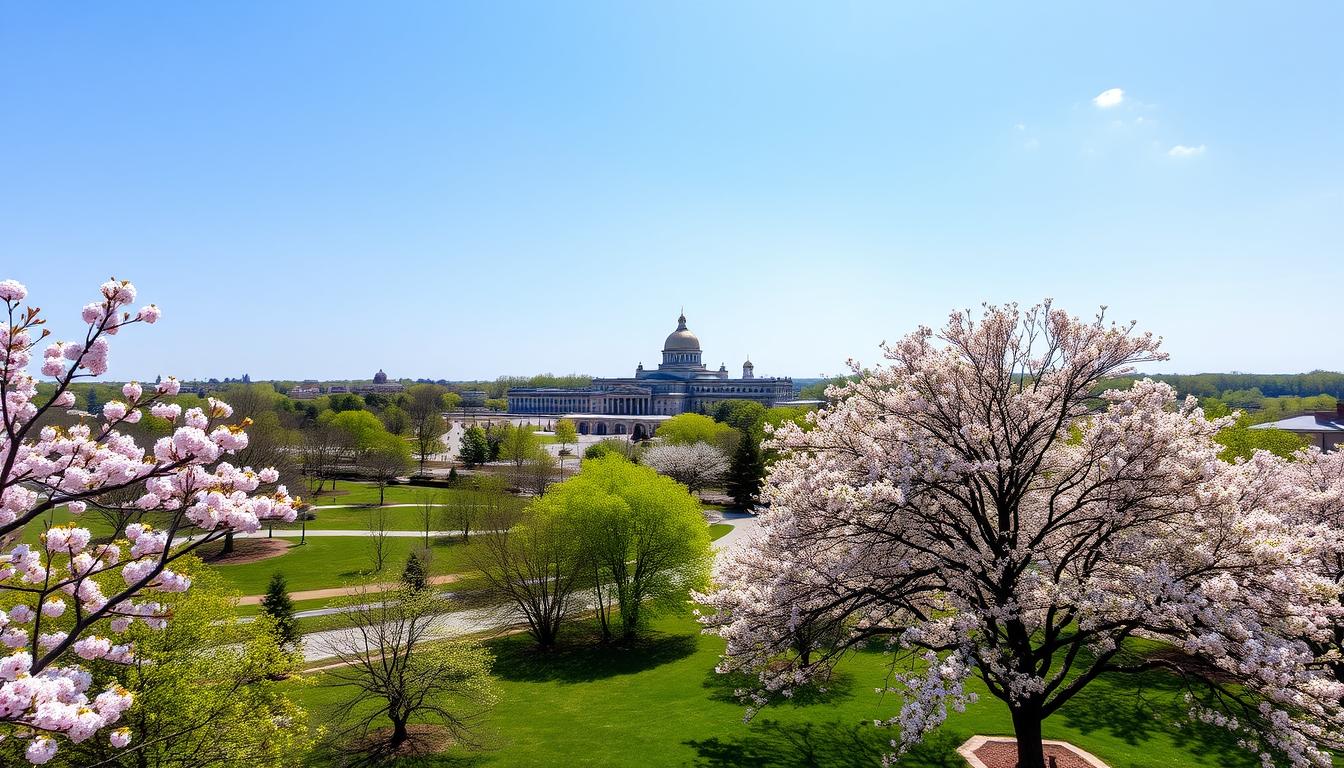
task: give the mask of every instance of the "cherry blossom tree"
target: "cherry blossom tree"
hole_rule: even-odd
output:
[[[705,442],[686,444],[663,443],[650,446],[640,456],[640,462],[684,485],[693,493],[722,482],[727,475],[729,468],[729,459],[722,449]]]
[[[1164,357],[1159,340],[1128,325],[1072,317],[1046,304],[1026,310],[1010,306],[953,314],[940,334],[923,327],[885,350],[886,364],[826,393],[833,406],[810,417],[809,430],[787,423],[771,437],[781,457],[769,474],[759,532],[719,564],[714,591],[699,596],[705,626],[728,641],[719,671],[755,673],[749,712],[826,674],[846,652],[877,640],[893,653],[890,692],[901,697],[901,711],[881,724],[899,728],[896,752],[912,745],[975,697],[965,685],[973,674],[1011,710],[1022,768],[1042,767],[1042,722],[1101,675],[1168,668],[1188,685],[1191,716],[1232,730],[1266,765],[1329,766],[1326,748],[1339,745],[1343,686],[1320,662],[1338,611],[1338,584],[1312,565],[1339,556],[1337,544],[1315,524],[1280,513],[1297,477],[1266,457],[1233,465],[1219,460],[1214,434],[1227,420],[1206,420],[1192,397],[1179,402],[1170,386],[1148,380],[1100,394],[1102,381]],[[1145,654],[1126,641],[1139,636],[1173,646],[1177,653]]]
[[[117,721],[131,703],[131,695],[114,681],[100,692],[92,693],[93,675],[75,659],[131,662],[135,649],[123,638],[134,622],[161,628],[170,617],[152,594],[185,591],[191,580],[168,567],[178,558],[233,531],[256,531],[262,520],[293,520],[295,502],[282,485],[263,492],[279,478],[275,470],[233,466],[225,458],[247,446],[246,421],[230,424],[231,407],[211,398],[205,408],[184,409],[171,401],[180,384],[170,376],[147,389],[134,381],[122,386],[123,399],[106,402],[98,415],[65,410],[76,404],[71,385],[106,373],[111,338],[132,325],[155,323],[161,312],[154,304],[128,311],[137,294],[133,284],[113,279],[101,285],[99,299],[83,307],[82,318],[87,328],[82,342],[53,342],[42,351],[41,374],[53,381],[41,390],[28,370],[35,348],[50,334],[38,309],[23,306],[27,288],[13,280],[0,281],[7,318],[0,326],[0,640],[11,652],[0,661],[0,734],[26,741],[25,756],[36,765],[52,760],[62,738],[81,743]],[[91,504],[136,488],[134,506],[163,523],[128,522],[107,541],[95,541],[90,530],[76,523],[49,525],[53,513],[64,509],[77,518]],[[145,449],[120,430],[149,414],[170,423],[174,431]],[[107,737],[115,747],[129,743],[129,730],[115,729]],[[37,544],[18,543],[23,536],[46,524]],[[72,426],[59,426],[70,414],[79,418]]]

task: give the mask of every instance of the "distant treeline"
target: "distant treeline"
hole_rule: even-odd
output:
[[[1309,397],[1326,394],[1338,399],[1344,398],[1344,373],[1318,370],[1307,373],[1294,374],[1203,373],[1199,374],[1144,374],[1117,381],[1117,387],[1127,387],[1136,378],[1150,378],[1170,384],[1182,395],[1193,395],[1200,398],[1213,397],[1222,397],[1225,393],[1257,391],[1264,397]]]

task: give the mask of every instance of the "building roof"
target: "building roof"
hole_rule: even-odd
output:
[[[664,351],[700,351],[700,343],[697,336],[688,330],[684,313],[679,316],[677,329],[667,337],[664,347]]]
[[[1272,422],[1252,425],[1252,429],[1279,429],[1297,433],[1344,432],[1344,418],[1339,418],[1334,414],[1308,414],[1291,417]]]

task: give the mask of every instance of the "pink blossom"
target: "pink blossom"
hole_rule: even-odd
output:
[[[0,282],[0,301],[15,303],[23,301],[27,294],[26,286],[12,279],[7,279]]]
[[[58,750],[58,744],[48,736],[40,736],[33,739],[28,745],[25,751],[25,757],[32,764],[39,765],[47,763],[54,757]]]
[[[140,308],[137,314],[137,319],[149,324],[157,322],[161,315],[161,310],[155,305],[151,304]]]

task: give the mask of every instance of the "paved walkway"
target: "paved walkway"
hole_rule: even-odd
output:
[[[381,583],[291,592],[289,597],[294,601],[321,599],[325,598],[330,599],[359,595],[366,593],[381,593],[401,588],[404,585],[400,582]],[[429,578],[428,583],[435,585],[453,583],[461,578],[461,574],[448,574]],[[259,604],[265,595],[250,595],[239,598],[239,605],[252,605]]]
[[[299,538],[305,535],[309,537],[369,537],[373,535],[368,529],[318,529],[310,528],[305,531],[285,528],[287,529],[276,529],[269,536],[267,531],[263,529],[252,533],[236,533],[234,538],[267,538],[272,537]],[[389,537],[422,537],[426,535],[424,531],[414,530],[389,530],[384,533]],[[427,534],[433,538],[462,537],[462,530],[445,530],[441,531],[431,531]],[[478,532],[474,529],[470,532],[474,534]],[[479,531],[483,533],[488,531]]]

